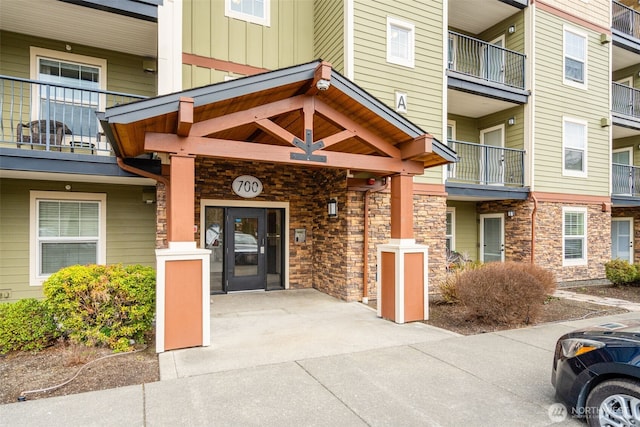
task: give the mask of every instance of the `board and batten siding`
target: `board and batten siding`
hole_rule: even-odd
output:
[[[568,22],[543,10],[536,9],[536,57],[535,70],[536,76],[535,119],[535,156],[534,160],[535,178],[534,186],[536,191],[602,196],[609,195],[610,150],[609,129],[601,126],[600,119],[609,117],[609,93],[610,89],[609,52],[610,44],[600,44],[600,33]],[[587,178],[563,176],[562,146],[563,116],[588,121],[587,170]],[[587,50],[587,90],[568,86],[563,83],[563,23],[588,35]]]
[[[345,29],[344,14],[345,0],[314,0],[314,39],[315,57],[327,61],[332,64],[332,68],[344,75],[345,59],[344,45]]]
[[[311,61],[314,57],[313,0],[270,0],[270,26],[265,26],[225,16],[225,1],[183,0],[183,52],[238,64],[273,70]],[[183,87],[195,87],[223,81],[225,75],[232,75],[227,72],[215,72],[209,69],[190,65],[183,65]]]
[[[71,54],[87,56],[107,60],[107,90],[151,97],[157,95],[156,80],[156,75],[145,73],[143,69],[143,62],[146,58],[129,54],[86,46],[73,44]],[[64,41],[48,39],[4,31],[0,31],[0,74],[22,78],[30,79],[30,46],[58,51],[62,54],[69,53],[62,49],[66,46]]]
[[[10,301],[31,297],[38,298],[42,296],[42,286],[30,286],[29,281],[30,190],[59,192],[64,190],[65,184],[71,184],[74,192],[103,193],[107,195],[106,244],[106,264],[140,264],[155,267],[156,211],[156,204],[143,204],[142,191],[147,187],[88,183],[68,181],[34,181],[11,179],[0,179],[0,224],[0,289],[8,289],[11,293]]]

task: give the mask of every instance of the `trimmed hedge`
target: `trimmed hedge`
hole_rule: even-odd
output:
[[[636,264],[631,264],[625,260],[618,259],[605,263],[605,268],[606,278],[615,285],[629,285],[638,284],[640,281],[640,265]]]
[[[38,351],[49,346],[59,335],[53,316],[44,302],[33,298],[28,298],[12,303],[0,303],[0,354],[5,354],[11,351]]]
[[[145,336],[151,329],[155,311],[155,273],[152,268],[138,265],[123,267],[119,265],[93,265],[81,266],[77,265],[64,268],[53,274],[44,282],[43,289],[47,304],[54,315],[62,332],[72,341],[90,346],[107,346],[116,351],[132,351],[132,343],[144,343]]]

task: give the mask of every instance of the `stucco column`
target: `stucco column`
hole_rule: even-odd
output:
[[[198,346],[206,346],[210,344],[209,259],[211,250],[197,248],[194,239],[195,155],[172,154],[171,159],[169,192],[168,197],[170,201],[167,207],[168,248],[156,250],[157,269],[156,288],[156,352],[162,352],[167,350]]]
[[[391,176],[391,239],[389,243],[378,247],[378,267],[377,284],[379,301],[377,306],[378,316],[400,323],[428,319],[428,246],[416,245],[413,233],[413,176],[404,174]]]

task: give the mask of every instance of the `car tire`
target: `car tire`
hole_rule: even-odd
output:
[[[588,395],[584,412],[589,427],[609,425],[640,425],[640,382],[627,379],[616,379],[602,382],[593,389]]]

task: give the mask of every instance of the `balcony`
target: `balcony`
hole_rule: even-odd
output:
[[[640,54],[640,13],[634,9],[614,0],[612,3],[612,21],[611,26],[614,51],[613,60],[614,70],[625,68],[638,62],[636,55]]]
[[[146,97],[137,95],[107,91],[82,89],[39,81],[4,76],[0,76],[0,146],[25,150],[34,150],[108,156],[113,155],[112,149],[102,133],[96,114],[111,106],[129,103]]]
[[[633,38],[640,39],[640,13],[631,8],[613,0],[612,5],[612,29]]]
[[[461,141],[449,140],[448,144],[457,154],[459,159],[457,163],[448,165],[447,183],[460,183],[493,186],[524,187],[524,150],[506,148]]]
[[[619,196],[640,197],[640,167],[614,163],[612,165],[612,195]]]

